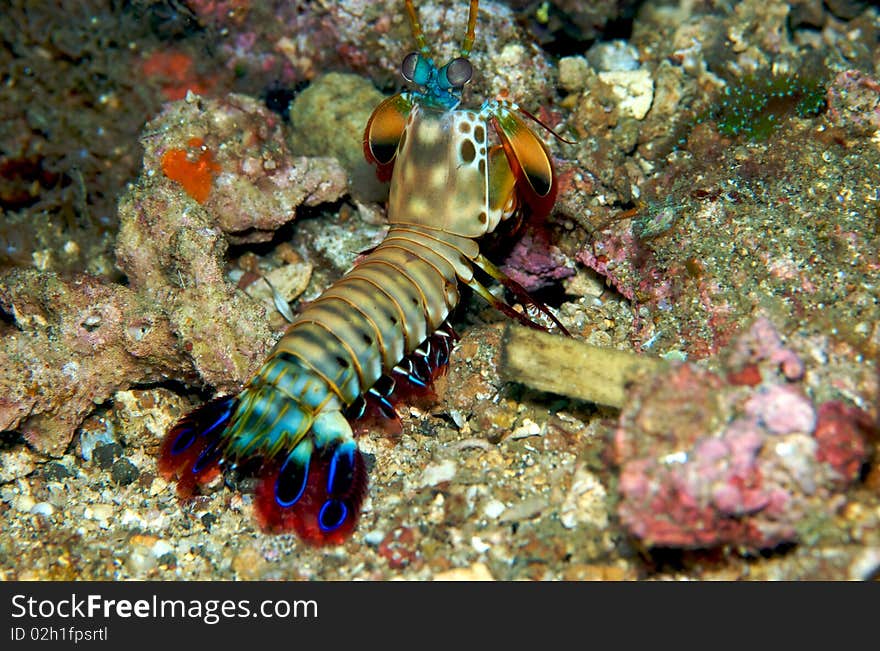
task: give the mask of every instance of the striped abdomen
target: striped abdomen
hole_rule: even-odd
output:
[[[252,458],[262,459],[256,509],[264,529],[273,531],[296,530],[308,543],[342,542],[353,530],[366,488],[365,466],[343,411],[367,392],[381,376],[399,373],[420,383],[420,376],[397,366],[439,328],[459,301],[458,281],[472,277],[471,261],[479,252],[474,241],[421,226],[394,226],[380,245],[297,316],[260,369],[238,396],[214,400],[186,417],[168,434],[159,467],[165,475],[180,477],[179,490],[186,492],[217,474],[217,462],[236,465]]]
[[[308,416],[321,411],[340,410],[351,404],[440,327],[459,300],[458,280],[471,276],[470,259],[479,251],[471,240],[447,235],[422,227],[395,227],[390,230],[382,243],[296,317],[243,394],[229,430],[229,451],[235,456],[251,452],[253,447],[275,451],[278,440],[266,428],[269,418],[257,413],[256,405],[266,399],[290,399],[300,407],[297,411],[307,415],[301,422],[299,413],[292,418],[285,447],[296,444],[311,426]],[[265,438],[265,443],[252,442],[253,436]],[[245,392],[261,398],[250,400]]]
[[[458,302],[457,269],[466,266],[461,251],[431,235],[426,229],[406,230],[393,228],[380,245],[297,316],[270,357],[292,357],[309,367],[325,381],[329,391],[345,405],[350,404],[438,328]]]

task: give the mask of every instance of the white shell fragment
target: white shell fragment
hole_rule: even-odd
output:
[[[602,81],[610,86],[613,93],[619,100],[618,109],[622,115],[630,116],[638,120],[643,120],[652,106],[654,91],[654,83],[649,71],[645,69],[637,70],[600,72],[598,76]]]

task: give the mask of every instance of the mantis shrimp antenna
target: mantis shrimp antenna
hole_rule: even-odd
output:
[[[427,58],[429,55],[429,49],[415,8],[412,0],[405,0],[405,6],[411,22],[413,36],[421,54]],[[475,30],[478,12],[479,0],[470,0],[467,30],[460,52],[460,57],[467,57],[471,51],[475,38]]]
[[[405,6],[410,19],[412,30],[412,34],[415,40],[421,54],[429,58],[429,49],[415,8],[412,0],[405,0]]]
[[[475,28],[477,19],[479,0],[471,0],[469,10],[469,14],[467,30],[460,52],[460,57],[466,57],[469,55],[475,39]]]

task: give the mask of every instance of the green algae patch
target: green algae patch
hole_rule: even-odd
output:
[[[719,133],[729,137],[742,136],[754,141],[766,140],[784,121],[793,117],[808,118],[819,114],[825,107],[826,82],[818,77],[794,75],[766,75],[750,74],[725,88],[716,106],[706,118],[713,120]]]

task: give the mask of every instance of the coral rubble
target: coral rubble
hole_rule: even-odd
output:
[[[770,323],[762,318],[737,342],[724,375],[685,364],[658,375],[636,387],[622,413],[613,448],[620,467],[620,519],[625,528],[649,546],[696,548],[730,545],[749,550],[760,550],[803,539],[802,524],[835,514],[847,502],[843,492],[859,475],[868,458],[867,439],[875,427],[870,414],[837,400],[815,404],[804,391],[804,365],[793,351],[784,347]]]

